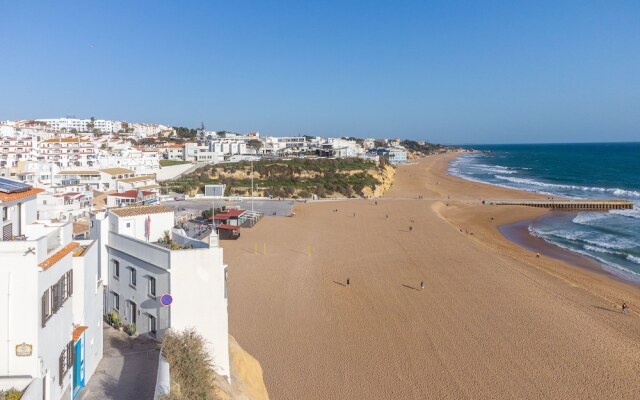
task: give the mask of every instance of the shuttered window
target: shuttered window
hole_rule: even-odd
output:
[[[51,310],[51,291],[52,290],[48,289],[43,293],[42,298],[42,326],[43,328],[46,324],[46,323],[51,316],[52,315]]]
[[[64,378],[66,374],[71,368],[73,364],[75,356],[74,355],[74,344],[72,339],[65,347],[60,355],[59,360],[59,385],[62,386],[64,382]]]

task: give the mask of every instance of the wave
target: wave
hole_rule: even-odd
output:
[[[602,220],[607,218],[607,214],[605,213],[579,213],[577,216],[572,219],[572,223],[583,225],[587,225],[591,222]]]
[[[514,183],[530,185],[539,187],[565,189],[579,191],[591,192],[610,193],[618,197],[635,197],[640,198],[640,191],[627,190],[616,188],[589,187],[583,186],[547,183],[525,178],[521,178],[499,175],[493,175],[497,179],[508,181]]]
[[[640,257],[637,257],[632,255],[628,255],[627,258],[628,260],[633,262],[637,264],[640,264]]]
[[[613,214],[628,217],[639,219],[640,219],[640,209],[636,208],[629,210],[612,210],[608,213]]]

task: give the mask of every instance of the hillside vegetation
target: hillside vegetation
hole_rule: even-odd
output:
[[[254,162],[254,196],[306,198],[316,195],[321,198],[328,197],[368,197],[381,194],[390,185],[394,170],[390,166],[354,158],[342,159],[303,159],[281,160],[263,160]],[[193,195],[204,192],[204,185],[218,183],[227,184],[226,196],[247,196],[251,194],[251,167],[249,162],[239,162],[226,164],[208,165],[178,179],[163,183],[163,190]]]

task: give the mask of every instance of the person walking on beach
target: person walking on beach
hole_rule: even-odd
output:
[[[628,307],[626,303],[627,302],[623,302],[622,306],[622,310],[621,312],[622,314],[627,315],[628,309]]]
[[[390,219],[389,218],[389,216],[387,213],[386,215],[386,220]]]
[[[540,258],[540,254],[538,251],[536,254],[536,258]]]
[[[410,224],[409,231],[411,232],[413,228]]]
[[[350,280],[351,279],[347,278],[346,283],[347,287],[350,287]]]
[[[424,281],[421,281],[420,286],[422,291],[423,289],[424,291]]]

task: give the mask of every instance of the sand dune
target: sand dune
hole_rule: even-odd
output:
[[[261,364],[271,399],[502,399],[525,398],[638,399],[640,392],[640,320],[636,313],[623,318],[613,306],[622,297],[632,302],[632,312],[638,301],[638,289],[596,273],[581,270],[552,259],[539,259],[500,237],[496,225],[539,215],[542,210],[513,207],[494,208],[478,205],[478,198],[532,196],[449,177],[444,173],[448,156],[437,156],[399,168],[393,188],[376,204],[367,200],[311,203],[297,207],[294,218],[264,218],[255,228],[243,231],[241,240],[224,242],[226,260],[230,266],[230,331]],[[459,232],[462,226],[474,235]],[[425,281],[425,290],[419,290],[420,282]],[[418,194],[430,200],[415,200]]]

